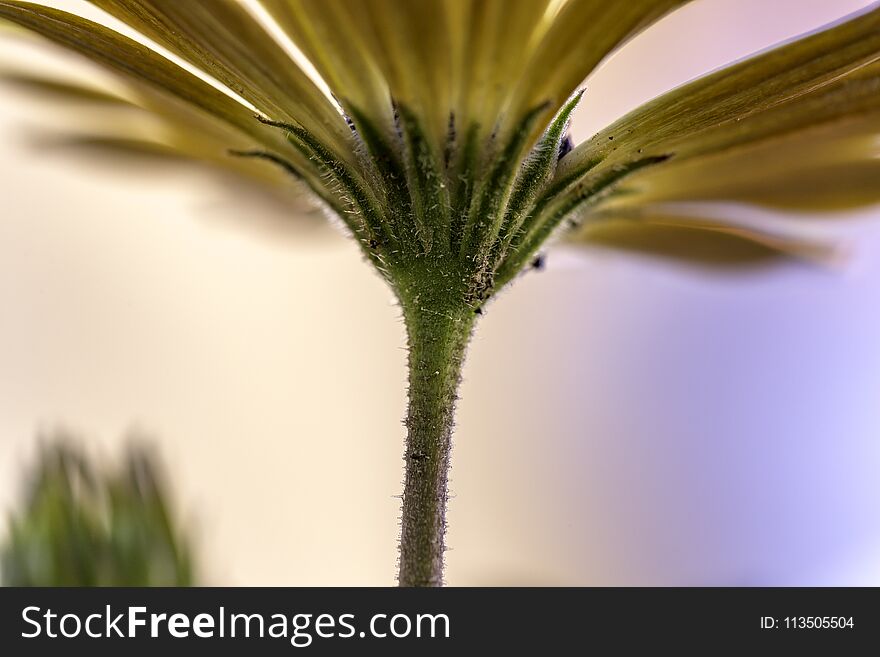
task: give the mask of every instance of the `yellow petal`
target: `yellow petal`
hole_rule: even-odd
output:
[[[704,200],[736,201],[796,210],[836,210],[880,202],[880,111],[836,122],[792,135],[764,140],[750,146],[673,161],[646,172],[621,188],[622,194],[608,201],[607,206],[636,206],[647,203]]]
[[[721,152],[810,129],[830,122],[873,113],[880,109],[880,74],[877,64],[880,59],[880,11],[878,7],[855,18],[718,71],[665,94],[635,110],[579,146],[562,161],[557,174],[560,179],[577,173],[579,169],[600,162],[599,168],[609,167],[638,155],[673,154],[666,167],[690,157]]]
[[[763,264],[784,255],[812,262],[830,263],[838,253],[833,244],[772,231],[732,224],[716,218],[700,218],[688,215],[672,214],[662,209],[647,208],[640,214],[612,214],[594,217],[568,238],[570,242],[599,247],[634,252],[653,257],[678,260],[688,264],[713,268],[735,268]]]
[[[234,0],[191,1],[169,0],[89,0],[94,4],[213,77],[273,119],[299,123],[321,138],[342,158],[350,157],[350,134],[337,110],[316,85],[242,5]]]
[[[538,42],[534,44],[524,67],[508,78],[514,85],[510,100],[503,112],[507,129],[515,124],[519,117],[531,107],[541,102],[550,101],[553,114],[602,60],[631,37],[652,24],[669,12],[685,4],[689,0],[631,0],[611,2],[604,0],[570,0],[559,7],[551,6],[543,26],[536,34]]]
[[[343,105],[350,103],[387,130],[391,129],[392,111],[388,86],[368,45],[362,36],[360,26],[344,14],[345,4],[332,0],[260,0],[263,6],[286,34],[304,54]]]

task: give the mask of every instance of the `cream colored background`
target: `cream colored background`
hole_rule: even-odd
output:
[[[719,584],[880,583],[880,491],[876,482],[880,456],[880,315],[875,307],[880,287],[880,238],[868,221],[847,265],[838,273],[793,266],[738,278],[711,276],[614,254],[553,252],[548,272],[528,276],[490,308],[473,346],[462,393],[452,481],[448,573],[451,584]],[[29,146],[29,135],[49,118],[22,95],[0,88],[0,507],[12,505],[38,431],[68,426],[108,453],[132,427],[156,437],[173,476],[182,514],[190,519],[210,584],[387,584],[393,582],[405,397],[403,331],[389,293],[345,241],[329,230],[271,232],[259,229],[265,208],[235,188],[224,188],[192,172],[129,170]],[[865,6],[856,0],[699,0],[631,44],[591,78],[575,129],[581,138],[643,100],[691,77]]]

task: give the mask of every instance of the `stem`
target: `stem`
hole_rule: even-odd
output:
[[[465,351],[471,335],[475,316],[473,310],[463,304],[428,303],[424,298],[416,297],[412,303],[403,303],[409,343],[409,406],[405,424],[408,430],[405,455],[406,471],[402,508],[399,571],[398,581],[400,586],[440,586],[443,582],[446,520],[447,486],[455,405]]]

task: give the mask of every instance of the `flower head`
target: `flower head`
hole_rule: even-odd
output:
[[[96,5],[158,45],[169,57],[101,25],[38,4],[0,1],[0,15],[100,62],[133,82],[155,112],[186,120],[193,135],[199,133],[197,116],[213,129],[202,154],[217,159],[221,142],[235,155],[272,161],[302,181],[351,231],[372,263],[404,297],[412,278],[447,279],[449,293],[476,308],[532,261],[547,239],[562,229],[577,227],[573,239],[662,249],[671,242],[700,252],[700,235],[735,244],[751,241],[771,250],[804,250],[811,245],[772,230],[732,225],[715,216],[687,217],[668,209],[670,203],[706,199],[804,207],[873,201],[880,187],[877,145],[880,117],[880,7],[702,78],[656,98],[575,148],[566,135],[567,123],[579,103],[590,101],[578,86],[609,53],[685,1],[640,0],[610,3],[597,0],[421,0],[239,0],[178,2],[174,0],[91,0]]]

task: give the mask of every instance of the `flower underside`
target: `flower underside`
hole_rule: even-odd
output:
[[[104,65],[124,80],[127,93],[111,102],[145,109],[165,122],[166,146],[277,183],[260,160],[270,161],[297,178],[346,225],[368,258],[399,292],[415,277],[447,281],[449,291],[475,309],[531,262],[550,237],[567,227],[569,241],[662,252],[697,261],[741,265],[780,251],[805,256],[823,255],[823,247],[776,226],[743,225],[702,208],[697,215],[680,208],[695,201],[731,201],[794,209],[846,206],[876,201],[880,188],[877,136],[880,128],[880,11],[877,7],[839,24],[697,80],[655,99],[573,149],[566,131],[571,115],[585,94],[575,88],[616,47],[686,1],[655,0],[609,3],[596,0],[533,0],[513,4],[500,0],[347,1],[343,0],[91,0],[95,5],[165,49],[174,60],[101,25],[32,3],[0,1],[0,15]],[[212,84],[174,62],[176,58],[213,79]],[[114,146],[132,143],[115,137]]]
[[[713,210],[696,215],[680,207],[696,201],[729,201],[789,208],[844,207],[880,199],[880,5],[836,25],[688,83],[645,104],[575,148],[567,137],[568,120],[587,93],[576,90],[593,69],[621,44],[686,0],[243,0],[91,0],[94,4],[151,41],[153,48],[91,21],[31,3],[0,0],[0,16],[104,65],[124,81],[124,93],[108,95],[20,74],[19,83],[114,106],[122,113],[145,109],[163,124],[168,149],[263,177],[269,171],[291,174],[340,220],[398,295],[408,336],[409,391],[398,583],[411,587],[442,584],[451,439],[460,373],[476,317],[488,299],[528,265],[557,229],[568,227],[572,241],[646,250],[716,264],[748,264],[771,253],[822,254],[814,243],[770,225],[742,225]]]
[[[360,166],[350,168],[303,126],[257,117],[262,123],[278,128],[298,151],[320,166],[322,178],[321,194],[360,242],[367,256],[394,286],[414,269],[422,276],[447,277],[449,291],[462,296],[475,310],[499,287],[530,262],[547,237],[566,220],[572,221],[582,208],[609,191],[629,174],[669,158],[668,154],[641,156],[592,180],[553,181],[568,121],[582,95],[580,91],[558,112],[535,145],[529,148],[528,138],[549,111],[550,102],[535,106],[503,140],[494,131],[485,143],[478,143],[479,125],[473,124],[460,131],[451,112],[443,150],[435,149],[419,118],[406,106],[396,102],[391,132],[375,124],[358,108],[350,106],[351,115],[346,117],[357,145]],[[235,151],[236,155],[270,159],[301,178],[294,164],[269,151]]]

